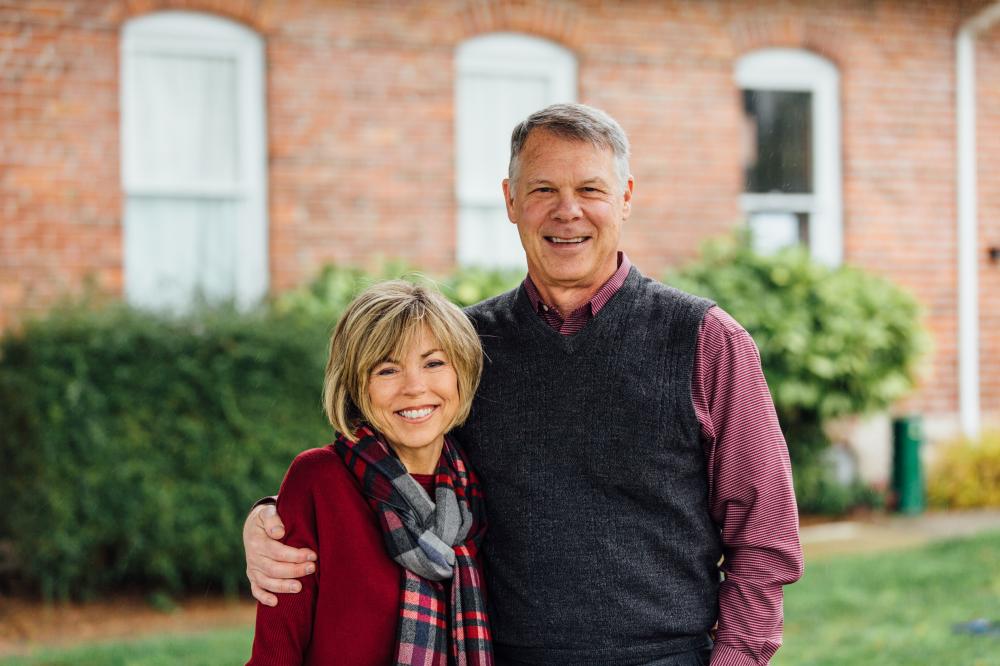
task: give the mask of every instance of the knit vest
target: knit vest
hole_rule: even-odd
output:
[[[487,361],[470,418],[458,434],[481,478],[486,497],[489,530],[484,549],[491,616],[499,664],[638,664],[703,645],[717,615],[719,536],[709,517],[706,461],[691,397],[691,377],[700,323],[712,303],[652,281],[633,268],[621,288],[580,333],[566,337],[551,329],[533,310],[522,287],[467,309],[482,339]]]

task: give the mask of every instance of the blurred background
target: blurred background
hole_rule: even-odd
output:
[[[346,302],[366,281],[418,271],[435,278],[454,301],[467,305],[516,285],[525,271],[516,229],[506,220],[501,191],[513,124],[550,102],[577,101],[605,109],[631,138],[636,192],[622,247],[643,273],[715,299],[755,336],[793,458],[807,553],[807,577],[787,591],[785,663],[1000,663],[1000,512],[1000,386],[1000,3],[993,0],[672,0],[384,0],[24,0],[0,3],[0,418],[0,502],[0,663],[240,663],[248,656],[253,610],[246,596],[239,528],[253,500],[275,491],[294,453],[330,440],[319,405],[326,336]]]

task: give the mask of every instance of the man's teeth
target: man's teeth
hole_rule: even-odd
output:
[[[412,410],[400,410],[398,413],[405,418],[410,419],[418,419],[427,416],[433,411],[434,407],[429,407],[425,408]]]
[[[549,237],[549,241],[556,243],[580,243],[587,239],[585,237],[578,237],[566,239],[554,237]]]

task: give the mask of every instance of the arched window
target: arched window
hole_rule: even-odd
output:
[[[801,50],[776,48],[757,51],[742,57],[736,65],[735,79],[742,92],[746,126],[745,163],[745,183],[741,203],[757,247],[765,251],[796,243],[805,244],[815,258],[830,265],[841,264],[843,256],[839,75],[835,66],[821,57]]]
[[[510,135],[514,125],[533,112],[553,103],[576,101],[576,59],[567,49],[546,40],[514,33],[494,33],[467,40],[458,47],[456,57],[456,182],[458,206],[457,256],[460,263],[496,267],[525,267],[524,256],[515,227],[507,219],[500,182],[506,177],[509,154]]]
[[[231,300],[243,306],[255,303],[268,287],[265,132],[262,40],[251,30],[228,20],[195,12],[167,11],[127,21],[121,36],[121,109],[122,183],[125,196],[124,233],[125,292],[130,303],[150,308],[183,310],[201,298],[210,301]]]

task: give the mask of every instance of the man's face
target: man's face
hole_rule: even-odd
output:
[[[633,184],[632,178],[622,185],[612,150],[598,147],[588,142],[562,138],[544,131],[534,130],[528,137],[519,158],[516,183],[505,178],[503,185],[509,219],[516,225],[526,255],[529,274],[542,291],[553,288],[599,288],[616,270],[621,227],[629,215]]]

